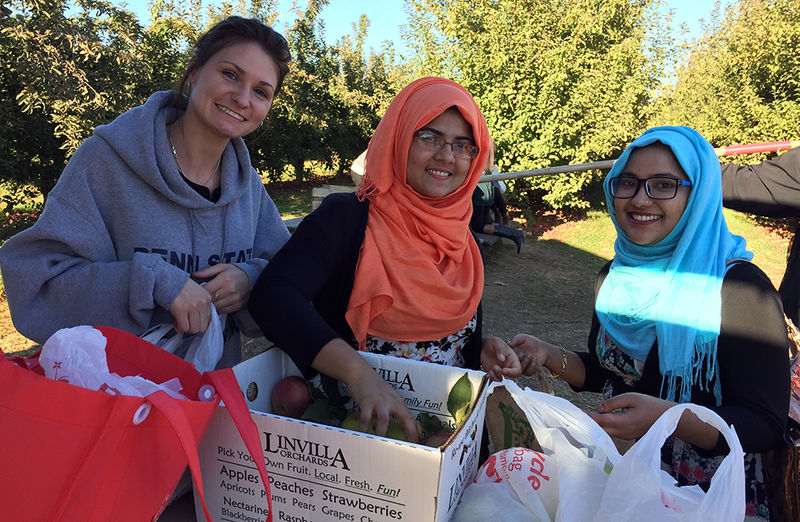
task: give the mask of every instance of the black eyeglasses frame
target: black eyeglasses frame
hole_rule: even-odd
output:
[[[681,186],[692,187],[692,182],[671,176],[663,175],[652,176],[648,178],[638,178],[634,176],[627,175],[621,175],[612,179],[610,183],[610,192],[613,198],[618,199],[633,199],[638,194],[643,184],[644,185],[646,194],[650,199],[657,200],[668,200],[673,199],[677,196],[678,190]],[[654,196],[651,192],[651,188],[649,184],[650,180],[669,180],[675,182],[674,193],[669,197],[662,197]],[[633,193],[629,196],[621,196],[617,195],[617,187],[621,179],[626,180],[631,180],[636,181],[637,185]]]

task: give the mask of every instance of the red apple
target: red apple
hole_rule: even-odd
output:
[[[431,447],[439,447],[445,444],[453,434],[450,432],[443,431],[445,432],[438,432],[430,434],[426,438],[421,441],[422,444]]]
[[[271,402],[273,413],[287,417],[300,418],[312,402],[312,396],[307,382],[301,376],[289,376],[280,380],[273,389],[271,396]]]

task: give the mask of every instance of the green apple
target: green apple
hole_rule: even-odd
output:
[[[392,417],[389,422],[385,437],[397,440],[406,440],[405,433],[402,424],[397,420]],[[341,427],[348,430],[355,431],[360,431],[360,412],[354,411],[350,411],[342,422]],[[375,428],[378,420],[373,416],[367,433],[371,434],[375,434]],[[421,427],[417,423],[418,437],[421,438]]]

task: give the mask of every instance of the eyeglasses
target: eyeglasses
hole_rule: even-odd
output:
[[[446,141],[439,136],[427,130],[419,130],[413,135],[419,144],[432,151],[439,151],[443,149],[445,145],[450,145],[454,156],[463,159],[473,159],[479,152],[479,147],[473,145],[468,142],[461,141],[451,142]]]
[[[629,199],[635,197],[638,192],[641,185],[644,184],[645,190],[648,197],[657,200],[666,200],[675,198],[679,187],[684,186],[692,187],[692,183],[688,181],[666,176],[656,176],[644,179],[640,179],[633,176],[622,175],[611,180],[610,186],[610,190],[612,197],[620,199]]]

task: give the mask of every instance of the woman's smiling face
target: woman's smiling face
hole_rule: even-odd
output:
[[[671,199],[652,199],[647,195],[644,184],[640,184],[635,195],[630,199],[614,198],[613,203],[617,223],[630,240],[639,245],[649,245],[657,243],[666,237],[673,229],[680,219],[686,207],[691,188],[686,186],[678,187],[676,196]],[[623,171],[619,176],[630,176],[642,180],[656,176],[668,177],[688,181],[688,178],[669,147],[658,142],[644,147],[633,149]]]
[[[418,193],[424,196],[433,197],[444,197],[458,189],[464,182],[469,171],[472,159],[458,157],[454,155],[451,145],[446,144],[439,150],[433,150],[426,147],[415,137],[412,141],[407,160],[406,183]],[[475,145],[471,127],[456,108],[450,108],[421,128],[451,143],[466,143],[470,145]]]
[[[278,78],[278,67],[274,59],[257,44],[252,42],[243,42],[230,45],[221,49],[190,76],[190,81],[194,84],[189,100],[189,108],[210,130],[227,138],[234,138],[244,136],[255,130],[266,116],[271,107]]]

